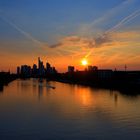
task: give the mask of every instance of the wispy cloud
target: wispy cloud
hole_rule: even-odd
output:
[[[106,34],[109,33],[110,33],[119,28],[128,22],[132,20],[138,16],[140,15],[140,9],[139,9],[135,11],[121,20],[120,22],[105,32]]]
[[[80,34],[84,36],[87,35],[92,35],[96,32],[96,33],[102,32],[101,29],[98,29],[100,25],[102,25],[106,23],[108,23],[112,21],[112,17],[113,18],[119,14],[121,14],[121,12],[125,10],[133,4],[136,0],[126,0],[121,3],[115,6],[107,11],[101,16],[96,19],[93,20],[93,22],[85,24],[83,24],[79,27],[78,32],[78,34]],[[97,32],[95,31],[97,30]]]
[[[30,36],[32,35],[22,29],[18,26],[6,18],[0,15],[0,17],[3,21],[7,23],[11,26],[16,30],[26,37],[27,38],[33,42],[39,45],[42,45],[42,42],[41,42],[33,37],[34,36]]]
[[[51,55],[52,53],[52,55],[55,54],[61,56],[63,56],[63,53],[58,49],[55,50],[57,51],[53,51],[50,49],[56,46],[51,45],[53,46],[49,46],[45,41],[45,43],[40,41],[34,37],[29,33],[24,30],[16,24],[7,18],[3,15],[0,14],[0,19],[1,19],[8,24],[13,28],[16,30],[26,38],[32,42],[33,44],[33,46],[38,46],[36,47],[40,50],[38,51],[42,50],[46,52],[46,53]],[[1,10],[0,12],[2,13]]]
[[[132,20],[138,16],[140,15],[140,10],[136,10],[129,15],[120,20],[117,24],[112,27],[98,36],[94,37],[95,36],[89,36],[81,37],[80,34],[76,36],[69,36],[62,39],[57,43],[50,46],[51,48],[55,48],[59,47],[59,49],[63,49],[65,52],[66,48],[68,51],[68,47],[71,46],[71,50],[74,46],[75,47],[74,50],[77,46],[78,47],[84,48],[83,47],[91,48],[89,52],[87,53],[85,57],[87,57],[91,55],[95,47],[100,47],[105,45],[102,45],[113,41],[112,38],[112,33],[116,31],[122,26],[128,22]],[[104,23],[104,22],[116,14],[117,14],[123,10],[128,7],[133,3],[136,1],[134,0],[127,0],[125,1],[124,1],[120,4],[115,7],[114,7],[111,9],[105,14],[101,17],[95,20],[90,24],[85,26],[84,34],[85,33],[86,35],[87,31],[89,33],[96,28],[93,26],[100,24]]]

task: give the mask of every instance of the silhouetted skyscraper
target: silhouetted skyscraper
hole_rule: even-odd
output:
[[[40,62],[41,64],[40,58],[39,56],[38,59],[38,70],[40,67]]]
[[[35,64],[33,64],[32,75],[35,76],[39,73],[38,72],[37,65]]]
[[[74,66],[68,66],[68,71],[69,73],[74,72]]]
[[[17,75],[20,75],[20,67],[18,65],[17,70]]]
[[[42,76],[45,74],[44,64],[43,66],[43,61],[40,60],[40,57],[38,57],[38,73],[41,77]]]
[[[47,61],[46,66],[46,72],[49,73],[51,72],[51,66]]]
[[[21,75],[25,76],[26,77],[30,77],[31,75],[31,67],[27,65],[22,65],[21,68]]]
[[[88,66],[88,71],[97,71],[98,69],[98,67],[96,66]]]

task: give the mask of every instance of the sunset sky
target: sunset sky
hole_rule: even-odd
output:
[[[68,65],[73,65],[80,70],[85,68],[81,64],[81,59],[87,59],[89,65],[95,65],[100,68],[123,69],[126,64],[129,70],[140,70],[140,0],[0,0],[0,70],[11,70],[12,72],[16,71],[16,66],[23,64],[27,64],[32,66],[33,63],[37,63],[37,57],[40,56],[44,62],[48,61],[60,72],[66,71]]]

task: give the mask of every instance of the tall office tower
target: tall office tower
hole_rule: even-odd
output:
[[[21,75],[28,77],[32,76],[31,75],[31,67],[27,65],[22,65],[21,68]]]
[[[34,76],[37,76],[37,65],[35,64],[33,64],[32,73]]]
[[[21,74],[20,73],[20,67],[18,65],[17,70],[17,75]]]
[[[50,73],[51,71],[51,65],[48,63],[46,63],[46,69],[47,73]]]
[[[38,73],[41,77],[42,76],[45,74],[44,64],[43,66],[43,61],[40,60],[40,57],[38,57]]]
[[[40,69],[41,65],[40,57],[38,57],[38,69]]]
[[[74,66],[68,66],[68,72],[70,73],[74,72]]]

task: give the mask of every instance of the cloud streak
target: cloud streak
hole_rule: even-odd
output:
[[[96,29],[98,32],[97,28],[104,23],[106,23],[110,22],[113,17],[117,15],[121,12],[123,11],[135,2],[137,0],[126,0],[124,1],[118,5],[117,5],[114,7],[110,9],[104,14],[100,17],[94,20],[92,20],[94,21],[88,24],[85,24],[81,25],[79,29],[78,28],[78,33],[83,35],[87,35],[87,33],[91,35],[92,35],[93,28],[95,33]]]
[[[51,51],[51,47],[52,48],[56,47],[52,45],[53,46],[49,46],[47,43],[42,42],[35,38],[29,33],[25,31],[17,25],[16,24],[12,22],[8,19],[1,15],[0,16],[1,19],[12,27],[25,37],[31,41],[36,45],[37,45],[38,48],[43,50],[48,53],[49,52],[53,53],[51,54],[56,54],[60,56],[63,56],[63,53],[60,51],[62,50],[56,49],[56,51]]]
[[[90,48],[90,50],[85,56],[85,57],[89,57],[91,55],[95,48],[99,47],[104,46],[104,44],[108,43],[113,41],[111,37],[113,36],[111,34],[113,33],[120,28],[120,27],[129,22],[135,18],[140,15],[140,10],[137,10],[135,11],[129,15],[125,17],[121,20],[115,25],[100,35],[94,38],[95,37],[86,37],[72,36],[66,37],[61,40],[57,43],[50,46],[52,48],[56,48],[63,49],[63,51],[66,51],[66,48],[68,51],[68,46],[72,46],[83,48],[83,47],[88,48]],[[92,23],[88,26],[90,30],[89,32],[93,32],[91,31],[94,30],[94,26],[98,24],[103,22],[103,21],[108,19],[115,14],[119,12],[125,8],[126,8],[136,0],[126,0],[117,6],[108,11],[103,17],[97,19]],[[86,29],[85,32],[88,32]],[[70,47],[72,48],[74,47]]]
[[[129,22],[135,18],[140,15],[140,9],[139,9],[135,11],[129,15],[124,18],[114,26],[108,30],[103,33],[103,34],[96,38],[95,39],[95,47],[101,46],[103,44],[111,41],[110,36],[109,38],[110,34],[111,34],[116,30],[125,24]],[[84,57],[88,57],[92,54],[93,50],[92,48],[87,55]]]
[[[43,45],[41,44],[43,43],[33,37],[28,33],[23,30],[15,24],[9,20],[1,16],[0,17],[3,21],[7,23],[19,32],[27,38],[33,42],[39,45]]]
[[[128,22],[129,22],[135,18],[140,15],[140,9],[139,9],[135,11],[123,19],[117,24],[116,25],[105,32],[106,34],[109,33],[110,33],[119,28]]]

